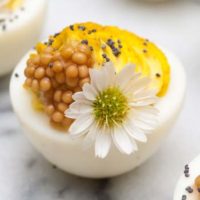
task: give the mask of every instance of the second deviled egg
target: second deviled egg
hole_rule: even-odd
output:
[[[33,46],[38,39],[41,31],[44,20],[47,4],[47,0],[0,0],[0,76],[5,74],[11,71],[14,67],[18,61],[25,53],[29,49]]]
[[[180,178],[177,184],[174,195],[174,200],[200,200],[200,155],[193,160],[193,161],[188,164],[185,165],[183,174]]]

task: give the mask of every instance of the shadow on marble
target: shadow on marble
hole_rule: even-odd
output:
[[[12,110],[9,94],[9,86],[10,78],[11,74],[1,77],[0,78],[0,115],[6,112],[12,112]]]
[[[9,83],[11,75],[12,74],[10,74],[0,77],[0,93],[1,91],[1,90],[5,90],[9,88]]]

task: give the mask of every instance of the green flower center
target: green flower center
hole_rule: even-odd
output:
[[[97,123],[100,127],[105,126],[109,127],[110,128],[114,126],[115,125],[123,123],[123,122],[127,115],[129,109],[128,102],[126,96],[122,93],[120,89],[116,87],[110,87],[112,88],[108,88],[100,93],[96,98],[96,99],[93,104],[93,109],[94,107],[93,113],[95,117]]]

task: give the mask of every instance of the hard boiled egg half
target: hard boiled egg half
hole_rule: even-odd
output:
[[[11,78],[10,89],[11,98],[14,110],[18,117],[25,133],[31,142],[44,157],[59,168],[67,172],[84,177],[99,178],[116,176],[129,171],[140,165],[153,154],[162,143],[172,127],[181,109],[184,97],[186,82],[184,70],[182,65],[173,53],[165,50],[161,50],[148,40],[141,38],[134,34],[116,27],[103,26],[93,23],[83,23],[79,24],[71,25],[62,31],[51,36],[47,42],[36,45],[36,50],[28,52],[16,67]],[[136,65],[136,70],[151,78],[152,82],[152,87],[157,87],[157,95],[160,100],[155,106],[159,111],[159,120],[152,132],[148,137],[146,143],[138,142],[138,151],[129,155],[123,154],[112,144],[109,154],[103,159],[96,157],[94,153],[94,147],[83,149],[83,138],[73,139],[70,137],[65,125],[70,126],[69,122],[63,115],[64,110],[68,108],[70,103],[69,95],[81,90],[85,82],[89,82],[88,69],[93,67],[98,68],[100,63],[112,61],[118,73],[126,63],[132,63]],[[74,73],[68,74],[68,68]],[[78,67],[78,75],[74,71]],[[42,91],[49,91],[44,94]],[[43,101],[40,97],[41,92]],[[69,75],[74,77],[68,78]]]

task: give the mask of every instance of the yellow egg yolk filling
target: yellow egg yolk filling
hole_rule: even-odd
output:
[[[18,8],[22,5],[23,1],[24,0],[8,0],[5,4],[5,8],[9,10],[14,10]]]
[[[81,42],[85,43],[91,47],[93,51],[93,55],[95,63],[94,67],[98,67],[97,68],[107,61],[112,61],[114,64],[118,73],[127,63],[131,63],[135,64],[137,72],[141,72],[145,76],[151,77],[152,83],[152,87],[158,90],[157,94],[160,98],[166,94],[169,85],[170,79],[170,67],[168,63],[167,59],[162,51],[154,44],[148,40],[140,37],[130,32],[118,28],[113,26],[104,26],[91,22],[85,23],[75,24],[66,28],[60,33],[50,37],[48,45],[49,45],[56,49],[60,49],[64,46],[68,44],[74,45],[73,43]],[[37,48],[39,52],[46,47],[47,44],[38,43]]]

